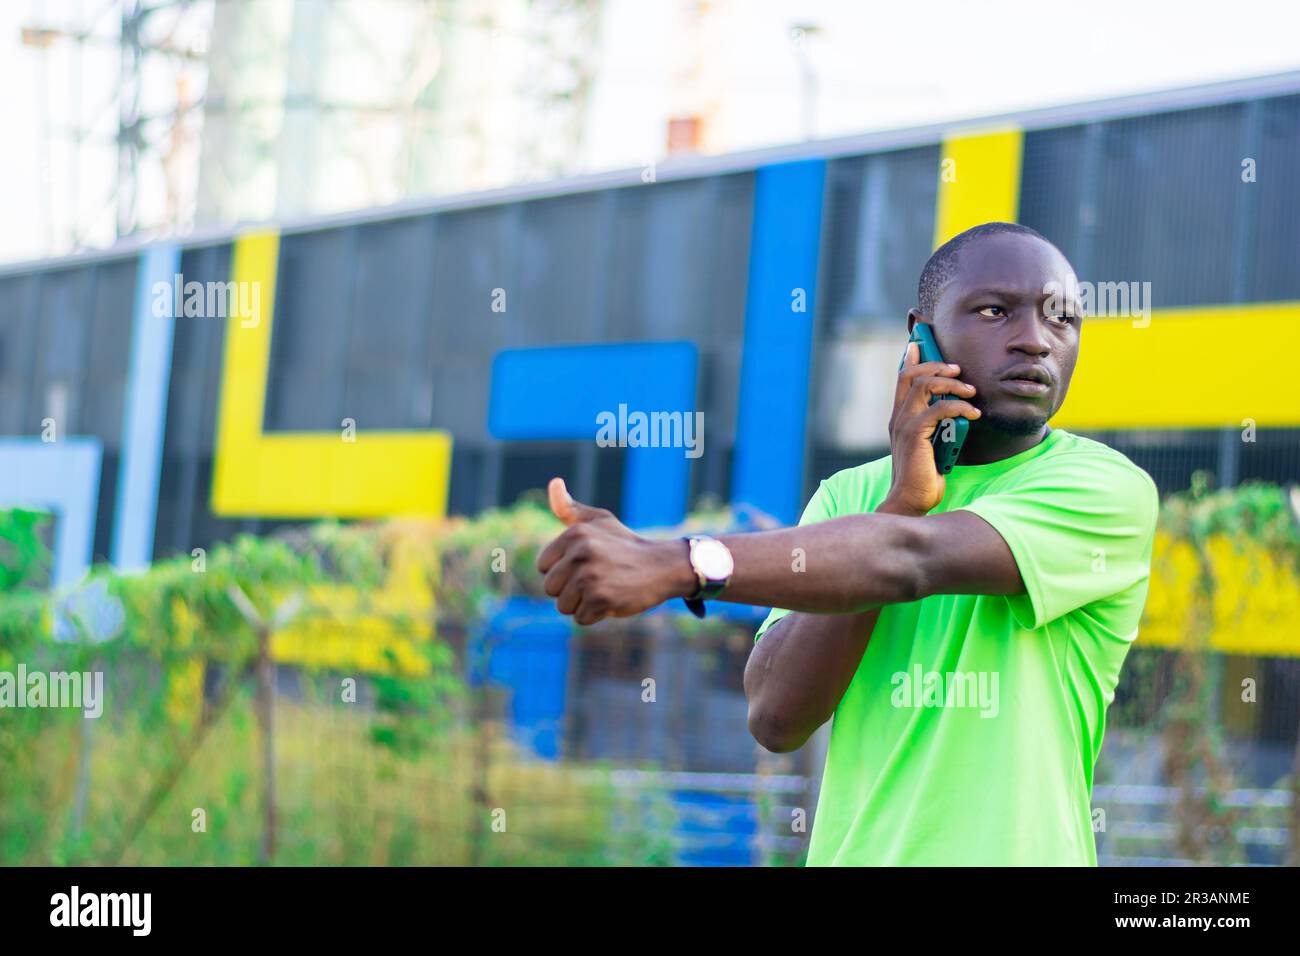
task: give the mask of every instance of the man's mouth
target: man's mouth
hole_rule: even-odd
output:
[[[1034,363],[1023,363],[1007,369],[1005,374],[1001,379],[1005,381],[1036,381],[1043,385],[1052,385],[1052,374],[1048,370],[1047,365],[1041,365]]]
[[[1045,394],[1050,390],[1053,378],[1045,366],[1033,364],[1022,364],[1013,367],[1004,374],[999,383],[1006,392],[1026,397],[1037,397]]]
[[[1050,386],[1044,383],[1032,380],[1016,378],[1000,380],[999,384],[1004,390],[1013,394],[1026,397],[1038,397],[1044,395],[1050,390]]]

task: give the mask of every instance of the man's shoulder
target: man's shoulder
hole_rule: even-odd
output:
[[[1100,473],[1108,473],[1112,477],[1118,476],[1133,484],[1144,486],[1153,495],[1158,494],[1155,482],[1147,472],[1121,452],[1102,442],[1061,429],[1054,429],[1061,436],[1049,453],[1036,460],[1044,467],[1079,466],[1079,478],[1092,480]]]
[[[1097,513],[1116,511],[1129,515],[1136,530],[1151,536],[1158,521],[1159,495],[1157,486],[1149,474],[1121,452],[1099,441],[1063,431],[1053,448],[1034,462],[1022,479],[1015,482],[1050,499],[1072,503],[1067,506]]]

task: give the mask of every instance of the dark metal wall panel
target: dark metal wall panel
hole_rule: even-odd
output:
[[[736,208],[738,204],[752,205],[753,181],[752,175],[650,184],[619,190],[614,230],[607,238],[613,248],[609,286],[607,334],[612,341],[680,339],[700,340],[715,330],[730,338],[743,329],[747,272],[737,267],[748,263],[749,219]]]
[[[551,477],[562,476],[572,485],[578,480],[578,442],[511,442],[504,451],[499,492],[499,504],[511,504],[526,496],[539,497]]]
[[[78,433],[95,435],[103,441],[106,449],[117,453],[120,449],[130,363],[134,303],[138,268],[137,261],[133,258],[103,263],[93,267],[93,279],[86,317],[88,324],[88,343],[81,390],[85,400],[81,405]]]
[[[1247,148],[1257,145],[1256,153],[1244,152],[1244,156],[1256,159],[1256,183],[1241,187],[1254,191],[1257,205],[1254,227],[1245,234],[1246,249],[1239,253],[1247,257],[1248,274],[1246,297],[1254,301],[1300,300],[1300,95],[1262,101],[1258,104],[1259,126],[1255,143],[1247,142]]]
[[[282,236],[276,284],[273,329],[263,427],[269,431],[340,431],[345,412],[344,393],[349,321],[356,276],[357,244],[355,227],[308,233],[298,233]]]
[[[713,222],[716,247],[711,259],[706,308],[699,334],[708,349],[701,362],[701,401],[708,414],[704,457],[695,470],[697,480],[720,470],[713,456],[725,455],[733,440],[737,415],[752,226],[754,179],[753,175],[733,175],[717,178],[713,206],[709,214]],[[703,491],[723,496],[727,489],[711,477],[698,483]],[[729,480],[729,467],[721,469]]]
[[[824,283],[821,291],[825,331],[835,335],[853,334],[855,330],[902,329],[904,338],[907,311],[915,306],[918,275],[933,250],[934,222],[940,163],[939,145],[833,161],[830,165],[828,187]]]
[[[190,553],[194,547],[210,547],[213,542],[228,539],[242,527],[242,522],[217,518],[210,511],[211,475],[223,357],[226,320],[220,317],[177,318],[174,328],[173,349],[155,536],[155,558]],[[186,282],[229,282],[232,253],[230,244],[185,250],[181,259],[181,270]]]
[[[1150,282],[1153,304],[1158,308],[1236,302],[1235,264],[1246,252],[1235,238],[1239,221],[1249,213],[1250,196],[1240,177],[1245,140],[1247,106],[1239,104],[1029,133],[1026,138],[1022,179],[1022,222],[1044,233],[1072,260],[1082,280],[1097,282]]]
[[[1096,175],[1100,158],[1101,126],[1093,124],[1037,131],[1025,134],[1022,159],[1020,209],[1019,221],[1041,233],[1059,247],[1083,278],[1089,273],[1096,229]]]
[[[1240,179],[1244,107],[1235,105],[1105,123],[1095,205],[1098,240],[1088,280],[1150,282],[1154,307],[1166,308],[1234,301],[1234,259],[1244,251],[1234,247],[1235,224],[1244,211],[1248,187]]]
[[[39,435],[41,414],[33,398],[34,357],[39,323],[37,306],[43,275],[39,273],[0,279],[0,435]]]
[[[509,242],[518,211],[516,206],[503,205],[447,213],[438,217],[434,269],[432,325],[436,341],[441,344],[438,354],[442,361],[457,363],[491,355],[513,343],[512,327],[508,321],[510,302],[509,290],[514,284],[513,258],[509,255]],[[506,289],[506,313],[492,312],[493,289]]]
[[[508,250],[513,259],[512,286],[508,288],[507,312],[490,314],[494,321],[506,323],[515,342],[526,347],[601,341],[606,318],[599,306],[608,273],[608,235],[610,224],[605,210],[608,200],[604,193],[591,193],[523,203]]]
[[[488,457],[484,447],[467,444],[454,444],[449,485],[447,510],[449,514],[465,516],[472,515],[491,505],[488,494]]]
[[[354,280],[348,318],[344,362],[346,381],[342,414],[355,420],[360,429],[392,429],[429,428],[434,422],[431,371],[428,366],[435,224],[432,216],[361,226],[355,230]]]
[[[66,420],[56,421],[57,435],[61,437],[77,434],[81,425],[81,411],[84,399],[83,381],[91,324],[89,317],[93,291],[93,266],[57,270],[43,276],[38,299],[36,339],[31,397],[34,401],[30,408],[39,420],[55,414],[61,401],[65,403]]]
[[[1253,443],[1241,442],[1239,434],[1234,433],[1233,438],[1238,444],[1237,478],[1242,482],[1253,480],[1290,484],[1300,482],[1300,429],[1271,429],[1257,431]]]

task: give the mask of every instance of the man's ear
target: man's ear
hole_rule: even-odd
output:
[[[908,330],[909,337],[916,323],[928,321],[927,317],[922,314],[915,308],[909,310],[907,318]]]

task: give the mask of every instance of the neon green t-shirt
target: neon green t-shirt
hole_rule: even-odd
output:
[[[1094,765],[1102,744],[1105,716],[1145,603],[1159,499],[1152,479],[1124,456],[1102,444],[1055,428],[1037,446],[995,463],[954,467],[936,513],[962,509],[979,515],[1002,535],[1016,559],[1027,593],[1019,596],[941,595],[883,607],[858,670],[835,712],[808,859],[808,865],[1097,865],[1090,800]],[[890,456],[842,471],[821,483],[799,524],[874,511],[891,487]],[[788,610],[771,612],[756,639]]]

